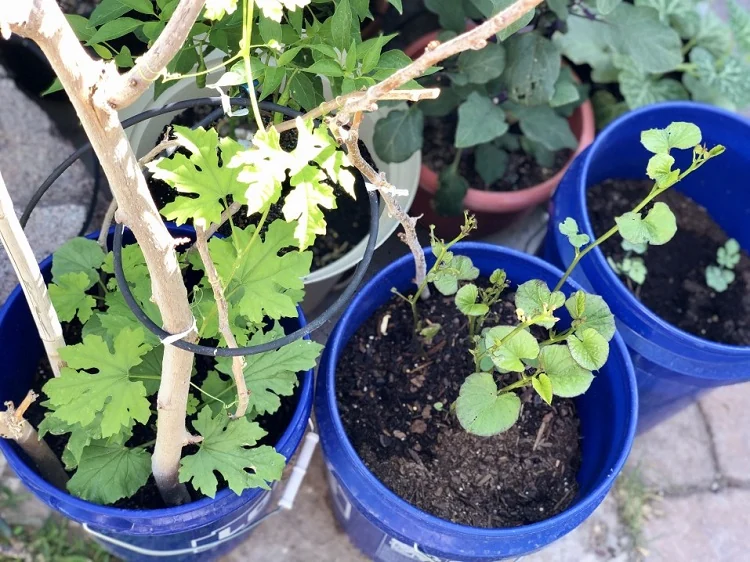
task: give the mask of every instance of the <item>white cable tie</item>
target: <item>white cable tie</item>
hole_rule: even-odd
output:
[[[159,339],[163,344],[168,345],[172,344],[188,335],[193,331],[197,329],[196,320],[194,316],[191,326],[186,330],[180,333],[170,335]]]

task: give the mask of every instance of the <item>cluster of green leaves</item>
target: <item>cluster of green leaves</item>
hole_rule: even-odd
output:
[[[518,324],[488,326],[492,308],[502,297],[509,283],[503,270],[497,269],[490,274],[488,287],[481,288],[474,283],[480,273],[468,257],[451,252],[450,248],[457,240],[445,243],[432,235],[432,247],[436,260],[427,277],[442,295],[454,296],[456,307],[468,317],[470,352],[474,358],[475,370],[462,384],[458,398],[454,405],[458,420],[467,431],[480,436],[489,436],[505,431],[514,425],[520,415],[521,403],[516,391],[530,385],[546,403],[552,403],[553,396],[572,397],[585,393],[593,381],[593,372],[605,365],[609,351],[609,343],[615,332],[614,317],[601,297],[578,290],[567,297],[561,291],[551,291],[545,282],[535,279],[518,285],[514,294]],[[559,329],[555,310],[566,308],[572,320],[569,326]],[[547,330],[547,337],[538,339],[530,329],[534,325]]]
[[[462,201],[470,184],[457,170],[461,156],[472,153],[476,172],[488,188],[506,175],[510,153],[522,151],[532,156],[542,167],[553,167],[556,151],[575,148],[578,142],[566,119],[585,98],[586,90],[578,85],[570,69],[561,64],[561,50],[549,37],[560,17],[549,5],[531,11],[480,50],[470,50],[446,61],[438,76],[442,94],[435,100],[422,101],[405,110],[393,111],[376,125],[373,148],[384,161],[402,162],[422,147],[424,118],[456,115],[457,122],[454,143],[456,155],[454,163],[441,171],[435,206],[442,215],[462,214]],[[427,0],[426,7],[436,13],[443,28],[439,38],[445,40],[464,31],[467,18],[479,20],[489,17],[512,4],[513,0],[468,0],[463,3],[445,0]],[[521,34],[514,33],[529,24],[532,30]],[[558,6],[560,13],[567,13],[567,8]]]
[[[634,244],[624,239],[621,242],[621,247],[626,253],[620,262],[616,262],[612,257],[608,256],[607,260],[609,264],[616,273],[625,277],[638,285],[643,285],[646,279],[648,271],[642,255],[646,253],[648,247],[648,243]]]
[[[592,94],[598,125],[602,126],[627,110],[661,101],[692,99],[732,109],[739,109],[750,105],[750,40],[750,14],[734,0],[728,0],[729,22],[725,23],[713,12],[709,2],[698,0],[636,0],[630,3],[619,0],[600,0],[590,7],[578,2],[572,10],[578,17],[567,18],[567,33],[556,33],[553,39],[566,57],[577,64],[587,64],[592,68],[591,78],[594,83],[604,87]],[[612,84],[616,85],[622,97],[618,99],[611,89]]]
[[[311,244],[320,222],[316,206],[335,203],[324,198],[331,188],[321,182],[331,179],[345,185],[347,161],[324,130],[299,120],[299,143],[291,154],[280,149],[278,135],[273,130],[255,136],[253,145],[246,148],[209,130],[176,128],[175,135],[184,152],[152,162],[151,171],[178,191],[177,199],[163,211],[170,218],[205,228],[218,225],[230,199],[238,200],[264,215],[260,223],[241,229],[234,226],[230,237],[210,239],[209,250],[223,288],[228,307],[230,327],[239,345],[256,345],[282,337],[283,330],[275,320],[297,316],[297,305],[305,295],[303,279],[309,272],[312,255],[303,249]],[[143,328],[128,308],[113,276],[113,254],[106,254],[94,240],[74,239],[58,250],[53,257],[51,297],[62,321],[82,323],[82,343],[65,346],[59,353],[68,366],[44,386],[49,411],[39,431],[70,435],[63,457],[66,468],[75,472],[67,485],[71,493],[96,503],[111,503],[130,496],[145,484],[151,473],[150,444],[139,441],[138,425],[152,429],[155,422],[154,399],[161,376],[162,343]],[[204,495],[213,496],[217,490],[217,471],[237,494],[250,487],[265,487],[280,477],[285,460],[268,445],[257,445],[266,434],[255,418],[275,411],[281,406],[280,397],[293,395],[298,373],[313,367],[322,346],[302,339],[277,350],[247,357],[244,372],[250,403],[245,418],[230,420],[234,387],[230,362],[220,358],[193,395],[187,409],[194,429],[202,438],[196,452],[183,458],[179,476]],[[181,253],[182,268],[200,275],[191,292],[193,314],[200,339],[225,343],[219,332],[217,306],[202,263],[195,251]],[[162,324],[158,309],[151,299],[151,283],[143,255],[137,244],[123,248],[123,267],[135,299],[153,321]],[[287,172],[293,188],[282,211],[290,220],[278,219],[263,227],[269,207],[278,201]]]
[[[369,0],[253,0],[245,3],[234,0],[208,0],[201,16],[191,29],[185,44],[167,68],[167,79],[156,82],[155,93],[157,97],[177,77],[194,73],[200,85],[205,85],[208,56],[214,52],[221,53],[229,69],[219,82],[223,86],[240,86],[257,81],[261,99],[267,98],[293,108],[308,111],[324,101],[322,76],[329,80],[333,94],[338,95],[373,85],[409,63],[410,59],[398,50],[382,51],[393,36],[381,36],[362,42],[360,30],[361,24],[372,17]],[[175,10],[178,0],[109,0],[104,0],[88,19],[78,16],[68,16],[80,40],[93,48],[102,58],[114,60],[118,67],[125,68],[133,66],[133,58],[127,46],[117,50],[109,41],[132,33],[148,47],[156,40]],[[252,41],[250,56],[252,77],[248,77],[242,54],[242,40],[246,9],[252,9],[251,29],[245,30]],[[401,0],[393,0],[391,4],[402,10]]]
[[[740,260],[740,246],[736,239],[731,238],[721,247],[717,251],[717,265],[711,265],[707,267],[705,272],[706,284],[711,288],[718,292],[724,292],[735,279],[735,273],[733,270]]]

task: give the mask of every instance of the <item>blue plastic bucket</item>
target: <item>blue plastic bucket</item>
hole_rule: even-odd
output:
[[[581,421],[583,462],[578,475],[579,495],[568,509],[544,521],[517,528],[487,529],[459,525],[428,514],[413,506],[389,490],[368,470],[351,445],[339,417],[335,388],[337,363],[349,340],[363,322],[393,297],[392,286],[403,292],[413,287],[414,263],[412,256],[408,255],[392,263],[365,285],[344,313],[329,339],[322,358],[318,374],[315,411],[327,466],[334,512],[352,542],[366,555],[378,562],[449,561],[485,562],[521,556],[542,548],[579,526],[604,499],[629,454],[636,426],[637,397],[632,366],[624,345],[618,335],[613,339],[608,363],[596,377],[589,391],[575,401]],[[501,247],[480,243],[462,243],[455,246],[455,252],[470,257],[483,275],[488,276],[496,268],[504,268],[513,283],[521,283],[534,278],[542,279],[552,286],[561,276],[561,272],[540,259]],[[579,287],[569,281],[563,289],[569,294]],[[428,264],[435,262],[432,253],[427,249]]]
[[[52,486],[40,477],[28,460],[12,442],[0,439],[0,450],[18,477],[46,505],[85,526],[108,551],[127,561],[211,561],[228,552],[241,542],[271,499],[271,493],[260,489],[248,490],[239,497],[228,489],[220,490],[213,499],[205,498],[179,507],[151,510],[128,510],[94,504],[72,496]],[[3,374],[0,378],[0,402],[11,400],[18,403],[31,387],[43,349],[21,288],[17,285],[0,311],[0,363],[3,367]],[[297,392],[299,400],[290,424],[275,446],[277,450],[289,460],[295,452],[305,433],[312,406],[313,388],[313,375],[311,370],[301,374],[301,383]],[[284,327],[289,331],[305,325],[305,319],[300,309],[298,317]],[[40,264],[45,278],[49,283],[52,260],[50,256]],[[169,227],[174,236],[191,236],[188,230]],[[126,232],[125,243],[133,243],[132,235]],[[96,233],[88,237],[96,239]]]
[[[576,159],[564,177],[553,199],[545,250],[545,258],[556,266],[565,267],[573,260],[573,250],[557,227],[567,216],[576,219],[582,231],[594,238],[586,203],[586,190],[609,178],[645,178],[645,168],[650,155],[640,143],[640,132],[650,128],[662,128],[674,121],[692,122],[699,126],[706,145],[724,144],[727,148],[726,152],[673,187],[704,207],[729,235],[737,239],[743,248],[750,249],[750,189],[745,178],[750,167],[750,122],[735,114],[707,105],[685,102],[653,105],[627,114],[606,128],[589,148]],[[750,348],[715,343],[682,331],[661,319],[639,302],[623,284],[607,263],[602,251],[597,247],[581,261],[573,276],[581,285],[604,297],[616,317],[618,330],[630,351],[635,369],[640,402],[639,431],[644,431],[674,414],[695,400],[699,394],[712,388],[750,380]]]

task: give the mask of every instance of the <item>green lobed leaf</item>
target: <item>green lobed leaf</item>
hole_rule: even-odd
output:
[[[513,392],[498,394],[497,386],[491,374],[487,373],[476,373],[469,376],[461,386],[459,396],[456,402],[456,413],[461,426],[470,433],[481,436],[492,436],[507,430],[514,425],[520,414],[521,401]]]
[[[553,396],[552,383],[548,376],[544,373],[541,373],[532,379],[532,386],[542,399],[549,405],[551,405]]]
[[[550,328],[554,325],[555,321],[552,317],[552,312],[557,309],[563,306],[565,299],[564,295],[561,291],[551,292],[546,283],[538,279],[534,279],[526,282],[518,286],[515,297],[515,304],[517,309],[521,309],[527,317],[533,317],[547,314],[549,319],[538,323],[545,327]]]
[[[304,287],[303,277],[308,276],[312,258],[311,252],[282,252],[298,243],[294,235],[295,225],[277,219],[269,227],[265,234],[260,236],[250,245],[256,228],[252,224],[244,229],[235,228],[231,239],[212,238],[209,242],[209,249],[229,302],[251,322],[260,323],[267,316],[273,319],[297,316],[296,305]]]
[[[732,269],[739,263],[741,255],[740,254],[740,246],[736,239],[730,238],[725,244],[717,250],[717,263],[723,267],[728,269]]]
[[[509,158],[508,153],[492,144],[487,143],[477,146],[474,152],[474,166],[476,171],[480,176],[486,185],[490,186],[504,176],[507,169]]]
[[[473,284],[468,284],[461,287],[457,292],[455,298],[455,302],[458,309],[464,314],[468,316],[481,316],[486,315],[489,311],[489,307],[485,304],[476,302],[479,294],[477,286]]]
[[[709,265],[706,269],[705,273],[706,283],[709,287],[720,293],[726,291],[731,283],[735,280],[735,275],[734,271],[711,265]]]
[[[245,489],[254,488],[270,489],[269,483],[280,479],[286,460],[270,446],[256,446],[256,443],[267,434],[257,423],[248,421],[245,417],[232,421],[224,411],[212,416],[210,408],[204,406],[193,423],[194,429],[203,437],[198,452],[182,458],[179,473],[180,482],[191,482],[194,488],[203,494],[214,498],[218,487],[218,481],[215,473],[221,474],[230,489],[239,496]]]
[[[291,182],[293,189],[286,197],[282,210],[285,219],[289,222],[296,221],[294,236],[302,250],[312,246],[317,235],[326,234],[326,223],[322,208],[329,209],[336,209],[336,202],[333,187],[328,183],[326,175],[320,170],[309,165],[292,177]]]
[[[455,146],[460,149],[485,143],[503,135],[508,131],[509,126],[506,121],[504,111],[488,97],[477,92],[472,92],[458,108],[458,122],[455,139]]]
[[[568,216],[563,222],[558,225],[559,231],[568,238],[569,242],[574,248],[579,249],[589,243],[590,237],[584,233],[579,233],[579,228],[576,220]]]
[[[309,340],[299,340],[275,350],[245,357],[244,375],[249,393],[249,406],[258,414],[274,413],[282,405],[278,396],[291,396],[297,384],[297,374],[314,368],[323,346]],[[284,330],[276,323],[271,330],[265,333],[260,331],[255,333],[248,343],[252,346],[260,345],[284,336]],[[228,357],[217,358],[217,370],[227,375],[232,375],[232,360]],[[233,387],[231,380],[228,384]]]
[[[98,281],[99,277],[97,270],[105,260],[105,253],[96,241],[80,237],[76,237],[66,242],[53,254],[52,273],[52,280],[56,281],[65,274],[83,272],[87,275],[92,285]]]
[[[571,398],[586,393],[594,378],[592,373],[578,364],[573,357],[568,347],[564,345],[549,345],[542,347],[539,355],[540,365],[551,381],[554,395],[565,398]]]
[[[484,84],[500,76],[503,72],[506,62],[505,49],[501,44],[493,43],[488,43],[485,47],[479,50],[470,50],[462,52],[458,57],[457,63],[459,72],[465,75],[469,83]]]
[[[574,321],[575,333],[580,336],[587,329],[592,328],[605,338],[609,342],[615,334],[615,319],[608,306],[601,296],[592,294],[579,290],[566,300],[566,307]]]
[[[586,328],[578,336],[574,335],[569,336],[567,340],[568,347],[574,360],[582,367],[589,370],[598,370],[606,363],[609,351],[609,346],[607,340],[598,332],[592,328]]]
[[[59,377],[49,380],[42,388],[49,398],[48,405],[56,417],[70,424],[90,425],[97,413],[102,412],[101,427],[102,437],[106,438],[118,434],[123,427],[130,427],[133,421],[147,423],[151,415],[144,385],[139,381],[131,381],[130,370],[141,362],[143,357],[151,348],[145,344],[143,329],[133,330],[125,329],[114,338],[113,352],[101,337],[92,335],[85,337],[82,344],[70,345],[60,348],[60,356],[67,364]],[[87,370],[95,370],[97,374],[90,374]]]
[[[85,272],[77,272],[58,276],[57,280],[48,287],[50,298],[61,321],[70,322],[77,315],[81,323],[86,323],[92,315],[92,311],[96,306],[96,300],[85,292],[92,286],[90,278]]]
[[[228,195],[244,195],[238,190],[242,187],[238,180],[239,169],[231,168],[227,165],[237,153],[243,150],[242,145],[230,138],[219,138],[217,131],[213,127],[207,130],[201,127],[192,130],[188,127],[174,126],[174,136],[181,146],[190,152],[190,158],[177,151],[171,158],[163,158],[150,162],[147,167],[157,179],[164,181],[179,192],[178,197],[162,209],[162,214],[168,219],[183,224],[191,220],[198,226],[207,228],[212,224],[219,224],[224,206],[220,201],[225,201]],[[223,165],[219,164],[218,149],[221,149]],[[182,194],[188,194],[196,197],[187,197]]]
[[[649,129],[641,133],[641,144],[648,150],[656,154],[663,153],[668,153],[672,148],[685,149],[691,149],[701,143],[702,137],[700,129],[694,124],[686,122],[674,122],[664,129]]]
[[[557,46],[550,40],[537,33],[529,33],[511,37],[507,42],[507,65],[502,77],[510,100],[528,106],[534,106],[547,104],[553,96],[556,82],[560,73],[560,60],[561,54]]]
[[[423,142],[423,126],[424,120],[423,115],[416,105],[407,110],[393,110],[377,121],[374,128],[373,141],[375,151],[379,157],[386,162],[395,163],[404,162],[413,155],[416,151],[421,150]]]
[[[646,242],[653,245],[663,245],[673,237],[677,229],[675,216],[664,202],[656,202],[645,218],[641,218],[641,212],[629,212],[615,219],[622,237],[634,244],[638,244]]]
[[[84,447],[76,472],[67,484],[68,490],[73,494],[87,501],[102,504],[112,504],[120,499],[130,497],[145,485],[151,473],[151,457],[143,448],[128,448],[121,444],[112,444],[105,440],[98,440]]]
[[[606,22],[577,17],[570,17],[566,23],[568,29],[567,33],[556,32],[553,37],[555,43],[561,51],[563,55],[577,65],[589,64],[592,68],[594,75],[601,74],[611,74],[613,69],[612,58],[613,49],[610,40]],[[605,82],[599,75],[597,81]],[[611,80],[616,80],[616,75]]]
[[[458,289],[458,281],[468,281],[475,280],[479,275],[479,269],[474,266],[470,258],[466,256],[456,255],[451,254],[450,259],[445,259],[438,269],[431,270],[428,274],[428,281],[432,282],[437,290],[442,294],[447,296],[455,294]]]
[[[484,336],[485,347],[489,352],[493,363],[501,373],[512,372],[523,372],[526,367],[521,359],[536,359],[540,350],[537,340],[528,331],[521,329],[512,336],[508,338],[515,328],[511,326],[497,326],[487,330]]]
[[[659,187],[665,188],[670,186],[677,182],[679,178],[679,170],[672,170],[675,160],[669,153],[658,153],[651,157],[647,165],[647,175],[656,182]]]
[[[727,5],[729,16],[729,22],[732,33],[735,40],[740,49],[745,53],[750,53],[750,13],[745,7],[740,5],[736,0],[728,0]]]
[[[638,257],[625,257],[622,262],[618,267],[619,271],[624,274],[634,282],[641,285],[645,282],[647,275],[647,269],[642,258]]]
[[[671,78],[661,78],[639,72],[630,68],[619,73],[618,77],[620,90],[628,106],[632,109],[664,101],[676,101],[689,99],[688,93],[681,83]]]

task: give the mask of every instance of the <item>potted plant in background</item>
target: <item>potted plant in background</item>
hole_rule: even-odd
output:
[[[614,319],[604,299],[581,289],[568,279],[580,259],[619,231],[629,240],[631,231],[648,232],[654,242],[665,243],[674,233],[674,217],[661,206],[642,219],[635,214],[655,195],[694,171],[724,150],[722,146],[706,148],[695,125],[675,122],[667,131],[682,131],[670,137],[678,146],[693,147],[692,165],[679,176],[662,170],[664,154],[652,156],[647,168],[659,183],[643,202],[616,219],[616,225],[596,239],[580,232],[575,220],[568,218],[559,226],[577,260],[564,273],[533,257],[483,243],[457,243],[467,235],[473,220],[448,244],[433,236],[427,259],[430,269],[420,274],[420,256],[407,256],[389,265],[364,287],[334,329],[324,351],[317,384],[316,411],[337,516],[356,546],[376,560],[408,559],[409,555],[452,560],[491,560],[521,556],[543,547],[581,524],[605,496],[627,457],[635,429],[637,405],[635,379],[624,343],[615,335]],[[430,286],[446,297],[426,295]]]
[[[746,56],[750,49],[747,38],[750,27],[750,14],[734,0],[727,2],[729,18],[726,23],[716,14],[711,3],[697,0],[663,3],[641,0],[631,3],[617,1],[586,4],[576,1],[570,11],[578,17],[567,17],[565,33],[557,31],[553,38],[566,58],[576,64],[580,73],[588,77],[593,89],[591,95],[599,129],[627,110],[662,101],[691,99],[738,111],[750,105],[750,97],[747,79],[750,71]]]
[[[587,100],[587,89],[580,86],[570,69],[562,64],[560,51],[550,38],[562,20],[547,5],[531,12],[481,50],[467,52],[443,64],[441,71],[424,82],[442,86],[443,92],[439,99],[413,105],[407,110],[395,112],[376,124],[375,153],[388,161],[397,162],[409,157],[415,150],[422,149],[424,159],[414,213],[424,215],[442,237],[454,237],[462,225],[463,208],[476,214],[479,234],[487,234],[497,230],[505,223],[548,199],[571,159],[593,140],[594,127],[592,107]],[[432,41],[448,39],[464,29],[469,18],[491,17],[497,2],[466,2],[460,8],[451,3],[427,2],[426,7],[437,14],[445,31],[430,33],[408,46],[405,53],[413,57],[420,56]],[[512,34],[523,26],[524,33]]]
[[[627,249],[612,241],[595,250],[582,261],[574,276],[582,285],[603,295],[612,308],[635,365],[641,403],[639,430],[645,430],[685,407],[710,388],[749,380],[746,366],[750,360],[750,329],[747,324],[748,244],[747,218],[749,206],[746,190],[737,183],[749,158],[743,139],[749,134],[747,120],[724,110],[697,103],[671,102],[641,108],[625,115],[608,126],[565,176],[553,201],[553,213],[545,249],[547,260],[565,267],[575,259],[556,226],[565,215],[576,219],[587,236],[596,235],[625,202],[645,197],[650,191],[638,162],[664,147],[645,140],[645,146],[636,144],[643,129],[665,127],[671,120],[686,119],[700,126],[705,144],[725,141],[729,149],[721,158],[721,166],[713,166],[710,173],[690,176],[659,198],[666,200],[676,216],[678,228],[673,247],[637,247],[648,240],[633,239]],[[689,155],[675,150],[662,158],[666,168],[685,170],[691,165]],[[625,257],[638,258],[643,264],[640,280],[634,281],[623,274],[621,266]],[[741,251],[728,240],[738,241]]]
[[[231,40],[237,33],[237,12],[215,22],[204,15],[193,27],[180,55],[169,64],[167,73],[153,84],[153,101],[148,94],[121,113],[123,119],[164,104],[221,94],[226,90],[232,95],[245,96],[244,84],[252,82],[257,85],[258,99],[270,101],[296,110],[310,111],[326,99],[372,85],[411,60],[398,50],[384,50],[392,36],[380,36],[364,41],[355,30],[372,16],[366,3],[343,0],[331,0],[307,6],[311,15],[304,17],[301,9],[280,15],[278,21],[259,10],[252,11],[256,47],[250,53],[251,68],[247,70],[239,56],[239,42]],[[303,308],[309,312],[329,293],[343,275],[361,260],[365,250],[367,226],[367,200],[360,192],[359,202],[337,212],[342,216],[341,222],[349,227],[359,212],[363,217],[358,234],[353,228],[332,228],[319,245],[327,248],[324,260],[319,259],[317,247],[313,269],[305,281],[306,293]],[[374,163],[402,192],[401,205],[408,210],[417,190],[420,154],[416,153],[406,161],[390,164],[375,156]],[[165,127],[175,118],[173,114],[164,114],[135,125],[128,133],[137,156],[144,156],[158,143]],[[153,41],[173,6],[156,7],[153,16],[139,28]],[[374,124],[388,113],[389,107],[364,117],[360,138],[372,155],[372,133]],[[397,228],[398,222],[381,208],[378,245],[382,244]],[[242,129],[252,130],[253,124],[249,118],[243,123],[239,115],[234,119]],[[123,19],[116,11],[104,25],[117,25]]]

